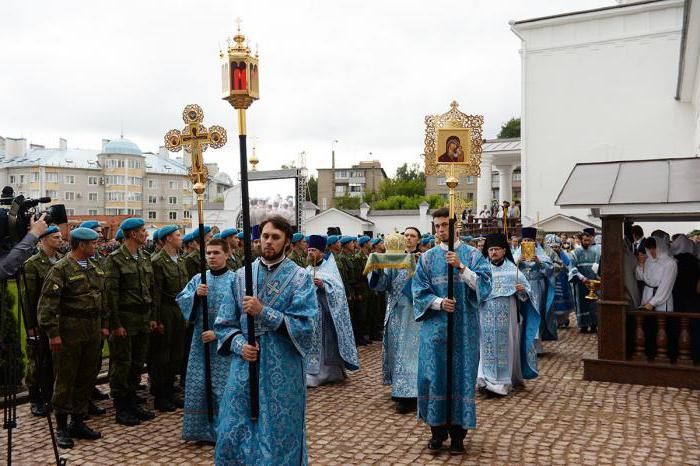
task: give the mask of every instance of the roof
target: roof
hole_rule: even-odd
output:
[[[575,230],[580,230],[585,227],[589,227],[594,228],[600,231],[600,226],[596,224],[586,220],[580,218],[575,216],[566,215],[561,213],[558,213],[539,221],[539,227],[537,223],[529,225],[523,225],[527,226],[540,228],[540,226],[545,230],[548,223],[559,220],[563,220],[570,223],[576,225],[578,225],[582,228],[578,228]],[[570,230],[574,232],[574,229]]]
[[[514,151],[521,151],[521,138],[511,138],[507,139],[505,138],[501,139],[484,140],[482,146],[482,152]]]
[[[347,216],[351,217],[355,220],[358,220],[364,223],[375,225],[371,220],[365,219],[359,216],[354,214],[350,211],[345,210],[332,207],[308,219],[305,223],[308,223],[312,221],[316,221],[320,218],[332,212],[338,212]]]
[[[603,7],[592,9],[569,12],[541,17],[534,18],[512,22],[513,25],[517,25],[531,23],[553,19],[572,16],[582,15],[599,12],[635,6],[638,6],[646,4],[659,3],[667,0],[647,0],[631,3],[621,4]]]
[[[133,142],[122,137],[120,139],[112,140],[105,144],[101,153],[108,154],[138,155],[142,155],[142,152],[138,146]]]
[[[700,185],[697,181],[700,177],[700,158],[693,157],[590,163],[579,163],[572,170],[555,203],[562,207],[579,207],[600,209],[599,215],[627,215],[638,216],[643,215],[660,217],[681,216],[700,218]]]

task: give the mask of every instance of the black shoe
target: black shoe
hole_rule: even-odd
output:
[[[70,425],[69,430],[71,437],[81,439],[92,440],[96,440],[102,437],[100,432],[92,429],[85,424],[81,417],[77,419],[73,419]]]
[[[106,414],[107,410],[94,404],[94,402],[90,401],[88,405],[88,414],[92,416],[97,414],[97,416]]]
[[[427,446],[429,452],[434,454],[439,452],[442,448],[444,442],[444,438],[443,440],[433,438],[432,437]]]
[[[465,453],[465,448],[463,444],[463,440],[458,441],[454,440],[451,441],[451,442],[449,451],[450,455],[461,455]]]
[[[74,447],[74,442],[71,437],[68,429],[67,422],[67,414],[56,414],[56,421],[57,425],[56,434],[56,439],[57,445],[61,448],[65,449],[69,449]]]
[[[597,325],[596,327],[595,325],[590,327],[590,333],[597,333]]]
[[[179,396],[175,394],[172,394],[169,398],[170,402],[178,409],[180,409],[184,408],[184,400]]]
[[[109,399],[109,395],[106,393],[102,392],[99,388],[95,387],[94,387],[92,392],[91,395],[91,399],[94,400],[100,401]]]
[[[141,421],[145,421],[154,419],[156,417],[154,412],[149,411],[145,410],[133,402],[130,407],[129,412],[135,417]]]
[[[47,413],[46,407],[44,403],[40,401],[30,401],[30,407],[31,413],[35,416],[40,417],[44,417],[48,414]]]
[[[130,412],[128,403],[125,398],[115,398],[114,403],[116,414],[116,423],[127,426],[134,426],[138,425],[142,422]]]
[[[174,412],[177,408],[171,401],[169,398],[160,396],[155,398],[154,403],[154,408],[161,412]]]
[[[588,334],[589,332],[588,328],[587,327],[583,327],[579,329],[579,333],[584,334]]]
[[[397,414],[407,414],[412,412],[416,410],[416,399],[401,399],[397,401],[396,410]]]

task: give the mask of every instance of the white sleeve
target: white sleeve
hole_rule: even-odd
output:
[[[471,289],[476,290],[476,277],[477,279],[476,273],[471,270],[465,266],[463,271],[460,274],[461,281],[462,281],[468,284]]]
[[[635,269],[635,273],[637,281],[644,281],[644,271],[643,266],[642,266],[638,264]]]
[[[649,304],[651,304],[655,307],[662,305],[672,298],[672,293],[677,273],[677,264],[675,260],[671,260],[665,269],[658,287],[654,296],[649,300]]]
[[[441,310],[441,306],[442,304],[443,298],[435,298],[432,302],[430,306],[431,309],[437,310]]]

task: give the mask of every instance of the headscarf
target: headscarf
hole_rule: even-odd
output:
[[[670,251],[670,242],[668,234],[667,234],[658,230],[651,235],[656,241],[656,254],[658,259],[661,259],[665,257],[669,257]]]
[[[671,243],[670,250],[671,255],[676,256],[680,254],[686,253],[694,255],[695,253],[695,245],[693,241],[688,238],[686,234],[681,234]],[[658,245],[658,239],[657,242]]]

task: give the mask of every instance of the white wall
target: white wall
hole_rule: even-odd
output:
[[[412,226],[418,228],[422,233],[431,232],[429,221],[426,225],[425,219],[420,217],[419,215],[403,215],[381,216],[373,216],[370,211],[369,219],[373,221],[375,225],[374,228],[375,233],[383,233],[388,234],[396,232],[403,232],[407,227]]]
[[[363,234],[365,228],[371,231],[371,227],[362,226],[365,222],[352,216],[346,215],[341,212],[334,210],[327,210],[321,214],[308,220],[304,226],[306,235],[314,234],[321,235],[327,235],[327,227],[339,227],[344,235],[359,235]]]
[[[590,212],[574,209],[561,210],[553,204],[575,163],[633,159],[691,156],[695,154],[696,122],[692,104],[675,101],[683,10],[683,0],[669,1],[514,25],[512,30],[523,39],[522,62],[522,183],[523,223],[531,223],[538,214],[542,219],[558,212],[586,218]]]

